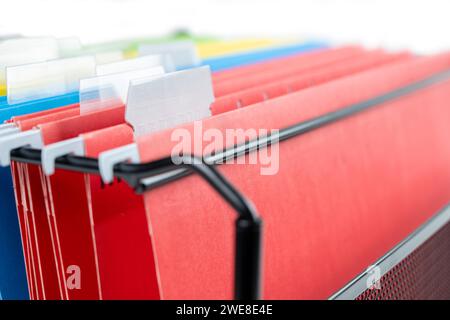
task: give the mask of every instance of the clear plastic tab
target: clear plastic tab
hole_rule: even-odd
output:
[[[146,44],[139,47],[139,56],[150,55],[164,55],[168,57],[165,59],[171,60],[175,68],[196,66],[200,64],[200,61],[195,44],[191,41],[179,41],[163,44]],[[168,72],[173,70],[166,69]]]
[[[97,76],[109,75],[116,73],[120,73],[142,69],[153,68],[153,67],[164,66],[164,60],[162,56],[158,55],[151,55],[147,56],[140,57],[119,61],[112,62],[110,63],[98,64],[96,68],[96,72]]]
[[[21,38],[17,39],[13,39],[4,41],[0,43],[0,83],[6,83],[6,68],[10,66],[14,66],[50,60],[59,58],[60,52],[58,42],[55,38]]]
[[[80,79],[95,76],[95,59],[91,56],[80,57],[65,59],[53,60],[51,61],[11,67],[7,67],[7,96],[9,104],[14,104],[32,100],[40,99],[72,92],[78,91]]]
[[[127,100],[128,92],[130,81],[134,79],[146,78],[164,75],[164,69],[160,66],[157,67],[147,68],[119,73],[117,73],[80,80],[80,112],[81,114],[107,108],[121,103],[125,104]]]
[[[126,112],[126,120],[133,126],[136,137],[189,122],[202,119],[210,116],[210,105],[214,100],[211,73],[209,66],[196,68],[167,74],[161,77],[150,79],[140,79],[131,81],[128,97]]]

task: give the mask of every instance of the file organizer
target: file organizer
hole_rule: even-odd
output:
[[[446,90],[450,76],[448,69],[448,57],[445,57],[446,63],[438,65],[434,68],[430,68],[429,61],[421,61],[414,64],[417,69],[427,68],[425,72],[412,72],[408,81],[395,81],[387,85],[382,85],[383,94],[374,97],[369,91],[358,95],[357,99],[362,98],[362,102],[343,106],[334,112],[329,105],[322,105],[321,110],[310,110],[305,120],[281,130],[276,136],[268,136],[269,140],[279,140],[281,144],[304,135],[318,133],[334,126],[333,135],[339,132],[339,125],[352,120],[356,128],[361,127],[358,120],[367,115],[378,117],[377,112],[398,111],[400,116],[408,115],[410,103],[419,92],[429,92],[428,98],[435,102],[439,102]],[[258,228],[251,224],[253,229],[252,237],[246,239],[247,248],[242,248],[242,242],[237,241],[236,274],[237,281],[235,297],[248,298],[255,298],[259,296],[257,290],[259,282],[254,278],[258,273],[256,268],[260,267],[258,260],[259,253]],[[159,192],[153,188],[159,187],[163,190],[162,184],[167,184],[167,187],[176,183],[171,179],[160,179],[149,184],[142,179],[180,168],[173,164],[171,158],[140,164],[121,164],[115,167],[115,176],[119,177],[141,192],[148,190],[152,192]],[[248,202],[244,200],[222,180],[217,178],[221,175],[210,167],[203,163],[197,166],[189,166],[189,172],[195,171],[208,181],[218,192],[232,204],[233,208],[246,212],[244,216],[257,216],[253,210],[248,208]],[[64,156],[56,160],[56,166],[66,170],[73,170],[78,172],[99,173],[96,159],[73,156]],[[24,148],[12,151],[12,159],[30,163],[40,164],[40,155],[39,150]],[[384,70],[368,73],[366,77],[362,75],[342,82],[351,82],[361,81],[365,78],[373,78],[378,73],[380,77],[388,71],[393,72],[410,70],[411,63],[389,67]],[[232,154],[238,156],[252,151],[258,146],[253,142],[249,142],[243,146],[232,148]],[[403,236],[407,235],[425,221],[414,221],[399,234],[393,237],[401,240]],[[448,201],[448,194],[449,190],[445,190],[439,197],[443,203],[433,205],[433,210]],[[245,261],[246,271],[240,263],[242,262],[241,250],[249,250],[244,257],[252,257],[256,260]],[[440,117],[435,124],[439,126],[439,130],[448,131],[445,121]],[[304,291],[314,294],[314,287],[311,283]],[[330,90],[331,84],[319,88],[324,92]],[[388,247],[393,240],[385,242],[382,247]],[[435,211],[429,211],[423,216],[431,216]],[[252,276],[240,277],[241,272],[250,272],[244,274]],[[233,229],[230,225],[227,229],[231,236]],[[263,235],[268,236],[269,230],[265,229]],[[268,218],[264,220],[266,229],[268,224]],[[437,111],[446,111],[441,106]],[[141,141],[140,144],[145,144],[149,141]],[[245,279],[250,283],[239,282]],[[423,139],[424,144],[431,141]],[[448,149],[442,152],[448,155]],[[225,174],[229,174],[232,170],[227,170]],[[204,192],[206,188],[201,188],[200,192]],[[266,254],[271,253],[265,250],[262,250]],[[442,140],[439,145],[446,144]],[[442,183],[449,180],[441,179]],[[386,116],[379,114],[382,119]],[[243,235],[238,231],[236,235]],[[334,285],[337,289],[340,284]],[[447,164],[445,160],[441,165]],[[434,151],[438,146],[433,146]],[[307,99],[307,93],[303,98]],[[345,281],[347,277],[345,277],[341,282]],[[323,112],[322,115],[314,116]],[[343,83],[341,89],[345,88]],[[188,181],[186,177],[183,181]],[[213,272],[218,272],[214,268]]]
[[[289,73],[273,73],[266,84],[253,83],[251,71],[246,76],[248,88],[242,83],[223,95],[234,94],[232,108],[216,109],[216,116],[203,120],[202,127],[223,130],[230,128],[250,128],[283,129],[272,135],[204,155],[209,161],[218,164],[226,159],[247,156],[270,145],[280,147],[280,171],[278,175],[266,177],[258,175],[259,166],[231,165],[220,167],[220,171],[200,161],[185,161],[181,168],[173,163],[171,158],[159,158],[168,155],[174,146],[170,139],[173,128],[136,139],[141,164],[120,163],[114,167],[114,174],[144,196],[153,236],[152,250],[159,265],[158,288],[162,295],[153,298],[234,298],[242,299],[269,298],[355,298],[367,295],[361,285],[368,275],[359,273],[409,235],[405,242],[394,248],[395,253],[419,232],[430,229],[427,220],[448,203],[449,160],[447,110],[442,102],[448,99],[448,85],[450,78],[450,58],[448,54],[423,58],[402,54],[395,55],[375,52],[358,55],[358,49],[347,51],[347,57],[308,68],[303,78],[292,80]],[[104,150],[132,141],[130,127],[117,123],[116,127],[107,128],[83,135],[84,143],[93,147],[85,156],[66,155],[56,159],[56,167],[74,177],[81,172],[89,174],[99,188],[99,179],[91,176],[102,172],[97,158]],[[23,147],[11,152],[11,160],[37,165],[43,163],[40,150]],[[199,173],[239,214],[235,225],[231,210],[196,177],[188,176],[193,172]],[[263,94],[247,104],[237,103],[246,95],[264,93],[278,84],[281,91],[270,96]],[[428,237],[449,221],[445,210],[430,221],[434,227]],[[95,150],[96,140],[121,132],[119,140]],[[240,188],[256,205],[257,211],[228,180]],[[215,80],[215,90],[226,88],[227,79]],[[421,190],[416,182],[419,178],[428,190],[436,191],[431,195]],[[116,181],[112,188],[126,192],[126,186]],[[180,126],[193,133],[193,123]],[[310,82],[293,91],[292,84]],[[373,216],[378,218],[377,229],[373,229]],[[178,226],[176,234],[168,226]]]

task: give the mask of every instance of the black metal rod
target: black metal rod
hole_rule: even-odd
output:
[[[236,252],[235,263],[235,300],[254,300],[259,299],[261,295],[262,277],[262,236],[263,228],[261,220],[257,220],[250,223],[246,220],[238,218],[236,222],[236,244],[235,248]]]
[[[141,180],[150,177],[176,170],[182,167],[192,170],[200,175],[238,212],[240,217],[244,217],[250,219],[254,219],[256,214],[245,198],[212,166],[207,164],[200,158],[188,155],[174,158],[168,157],[145,164],[135,164],[121,163],[116,165],[114,169],[114,175],[123,179],[133,186],[139,189]]]

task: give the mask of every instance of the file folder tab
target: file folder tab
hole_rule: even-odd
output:
[[[8,103],[13,104],[56,96],[78,91],[80,79],[94,76],[96,63],[94,57],[89,56],[54,60],[46,62],[35,63],[21,66],[7,67],[7,83]]]
[[[133,126],[136,136],[150,133],[175,126],[184,123],[202,119],[211,115],[209,108],[214,99],[211,76],[211,72],[208,66],[166,74],[160,77],[149,79],[141,79],[131,81],[126,110],[126,120]]]
[[[23,38],[7,40],[0,43],[0,83],[4,83],[6,79],[6,72],[5,67],[45,61],[59,58],[59,48],[57,39],[48,37],[50,38]]]
[[[4,41],[0,43],[0,96],[6,96],[6,67],[15,65],[19,65],[50,60],[59,58],[60,53],[57,41],[53,38],[18,38]]]

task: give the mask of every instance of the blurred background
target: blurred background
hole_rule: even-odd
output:
[[[270,36],[285,37],[318,38],[337,43],[346,42],[356,42],[371,46],[382,46],[394,49],[409,48],[421,54],[450,49],[450,38],[448,34],[450,27],[450,1],[446,0],[189,0],[167,0],[161,1],[139,0],[1,0],[0,35],[19,33],[28,36],[50,35],[58,37],[77,36],[86,44],[130,37],[151,36],[159,36],[179,30],[185,30],[197,35],[229,37],[265,37]]]

